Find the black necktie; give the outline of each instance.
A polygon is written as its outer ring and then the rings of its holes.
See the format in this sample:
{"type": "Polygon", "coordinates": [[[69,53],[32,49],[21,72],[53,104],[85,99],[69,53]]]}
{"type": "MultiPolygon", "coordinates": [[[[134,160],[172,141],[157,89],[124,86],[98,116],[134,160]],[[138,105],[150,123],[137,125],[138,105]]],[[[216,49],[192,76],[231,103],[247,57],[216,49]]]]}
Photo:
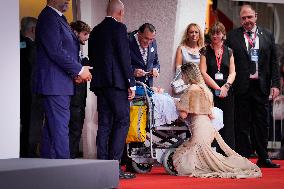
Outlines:
{"type": "MultiPolygon", "coordinates": [[[[248,31],[246,32],[249,37],[250,41],[248,39],[248,52],[251,57],[251,53],[250,55],[251,52],[251,48],[252,48],[251,42],[255,43],[252,41],[252,32],[250,31],[248,31]]],[[[250,69],[250,74],[253,74],[251,75],[255,74],[256,70],[256,63],[251,61],[251,63],[249,67],[250,69]]]]}
{"type": "MultiPolygon", "coordinates": [[[[250,40],[252,41],[252,32],[250,31],[248,31],[246,32],[250,40]]],[[[250,50],[252,47],[250,42],[248,40],[248,52],[250,52],[250,50]]]]}

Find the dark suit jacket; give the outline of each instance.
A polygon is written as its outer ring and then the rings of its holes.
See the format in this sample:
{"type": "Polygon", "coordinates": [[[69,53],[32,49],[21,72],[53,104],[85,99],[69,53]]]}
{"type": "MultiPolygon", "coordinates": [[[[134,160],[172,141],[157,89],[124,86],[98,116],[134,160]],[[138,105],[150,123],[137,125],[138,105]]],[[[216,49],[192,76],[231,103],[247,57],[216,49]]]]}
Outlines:
{"type": "MultiPolygon", "coordinates": [[[[135,32],[134,32],[129,35],[129,43],[131,59],[131,63],[133,71],[133,74],[135,69],[142,69],[147,72],[152,70],[154,68],[158,68],[156,69],[160,70],[160,66],[158,58],[157,47],[156,41],[155,40],[149,45],[148,50],[147,64],[144,63],[139,47],[136,40],[134,36],[135,32]]],[[[136,77],[135,79],[142,82],[145,82],[145,77],[136,77]]],[[[153,77],[149,77],[149,85],[152,86],[153,86],[153,77]]]]}
{"type": "Polygon", "coordinates": [[[131,87],[135,86],[135,82],[133,74],[131,68],[130,60],[130,56],[127,33],[126,27],[123,23],[117,22],[113,17],[106,17],[101,23],[94,27],[90,34],[88,45],[88,54],[91,66],[93,66],[92,74],[93,76],[91,83],[90,89],[96,93],[96,88],[105,88],[114,87],[120,89],[127,89],[131,87]]]}
{"type": "MultiPolygon", "coordinates": [[[[260,88],[263,94],[269,95],[271,87],[275,87],[280,88],[279,77],[279,67],[277,55],[276,53],[275,42],[274,38],[272,34],[266,30],[258,26],[259,48],[259,56],[258,69],[260,88]]],[[[250,75],[249,71],[250,57],[247,51],[247,49],[243,35],[244,29],[241,27],[231,31],[228,35],[227,40],[228,45],[233,51],[236,69],[236,77],[234,85],[235,94],[243,94],[247,92],[249,88],[249,80],[250,82],[249,75],[250,75]]]]}
{"type": "Polygon", "coordinates": [[[32,69],[34,65],[35,61],[35,55],[36,49],[35,42],[30,39],[31,38],[26,37],[21,34],[20,37],[20,87],[21,97],[23,97],[23,99],[28,98],[26,97],[31,98],[31,86],[32,82],[31,79],[32,73],[32,69]]]}
{"type": "Polygon", "coordinates": [[[36,29],[37,56],[36,61],[36,75],[37,79],[36,84],[34,90],[37,93],[45,95],[73,95],[74,91],[73,78],[78,75],[82,67],[82,66],[79,62],[79,42],[76,36],[75,36],[67,22],[56,12],[48,6],[43,9],[38,18],[36,29]]]}

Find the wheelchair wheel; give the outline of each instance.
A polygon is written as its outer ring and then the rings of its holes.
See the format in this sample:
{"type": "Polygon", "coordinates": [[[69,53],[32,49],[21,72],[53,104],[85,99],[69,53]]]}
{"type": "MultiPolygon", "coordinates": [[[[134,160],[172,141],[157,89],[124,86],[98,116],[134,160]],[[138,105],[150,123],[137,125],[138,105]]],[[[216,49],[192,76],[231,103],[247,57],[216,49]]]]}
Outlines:
{"type": "Polygon", "coordinates": [[[163,164],[165,171],[171,175],[177,175],[177,172],[174,167],[172,157],[175,151],[175,148],[170,148],[172,149],[168,149],[164,154],[163,160],[163,164]]]}
{"type": "Polygon", "coordinates": [[[152,167],[152,164],[145,164],[137,163],[134,161],[130,161],[132,162],[128,162],[126,166],[126,170],[132,172],[140,173],[144,174],[142,173],[147,173],[151,171],[152,167]]]}

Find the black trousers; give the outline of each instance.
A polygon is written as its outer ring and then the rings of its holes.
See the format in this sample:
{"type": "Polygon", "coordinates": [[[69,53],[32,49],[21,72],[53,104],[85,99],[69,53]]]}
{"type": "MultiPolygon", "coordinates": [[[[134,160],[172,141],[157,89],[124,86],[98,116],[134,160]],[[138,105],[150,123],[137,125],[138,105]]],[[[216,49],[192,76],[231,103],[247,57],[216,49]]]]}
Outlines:
{"type": "Polygon", "coordinates": [[[115,88],[102,88],[96,90],[97,99],[98,121],[98,127],[96,143],[97,143],[97,155],[98,159],[105,159],[120,160],[122,156],[126,138],[128,132],[129,126],[130,108],[130,104],[128,100],[128,91],[115,88]]]}
{"type": "Polygon", "coordinates": [[[228,96],[224,98],[220,98],[216,96],[214,96],[214,106],[220,108],[223,112],[223,120],[224,126],[220,131],[219,130],[220,134],[226,143],[227,144],[233,149],[235,149],[235,135],[234,116],[234,96],[232,91],[229,91],[229,92],[228,96]]]}
{"type": "Polygon", "coordinates": [[[87,87],[86,83],[81,83],[83,84],[76,84],[75,87],[75,95],[71,97],[70,107],[70,111],[69,132],[69,142],[70,154],[70,158],[75,158],[80,157],[79,151],[79,147],[81,138],[82,131],[85,117],[85,111],[87,92],[87,87]]]}
{"type": "Polygon", "coordinates": [[[39,157],[40,157],[39,149],[41,140],[41,134],[44,123],[45,118],[44,117],[44,112],[42,102],[42,97],[38,95],[34,94],[32,96],[30,121],[29,136],[29,157],[34,157],[32,158],[39,157]]]}
{"type": "Polygon", "coordinates": [[[260,159],[267,159],[268,157],[267,151],[268,135],[268,117],[269,97],[261,92],[259,82],[258,80],[251,80],[250,83],[249,90],[245,94],[241,94],[235,95],[235,122],[236,144],[236,151],[243,156],[248,157],[251,155],[251,144],[255,145],[252,148],[254,148],[257,154],[260,159]],[[253,139],[255,141],[250,141],[253,139]],[[253,137],[250,136],[253,135],[253,137]]]}
{"type": "Polygon", "coordinates": [[[20,99],[20,122],[21,126],[20,133],[20,157],[29,157],[29,139],[30,121],[31,103],[31,93],[23,90],[21,88],[20,99]]]}

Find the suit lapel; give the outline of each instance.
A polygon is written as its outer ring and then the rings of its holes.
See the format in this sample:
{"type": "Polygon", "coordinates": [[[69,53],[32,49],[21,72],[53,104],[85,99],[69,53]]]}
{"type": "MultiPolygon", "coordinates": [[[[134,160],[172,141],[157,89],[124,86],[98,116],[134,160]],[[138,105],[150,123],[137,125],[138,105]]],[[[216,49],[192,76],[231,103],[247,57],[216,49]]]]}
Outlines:
{"type": "Polygon", "coordinates": [[[144,61],[142,56],[137,42],[134,36],[133,37],[132,43],[133,49],[135,51],[133,51],[138,59],[139,59],[142,65],[145,66],[144,61]]]}
{"type": "Polygon", "coordinates": [[[148,52],[147,57],[147,69],[151,69],[149,68],[153,65],[150,64],[150,61],[152,58],[153,51],[152,53],[151,50],[153,47],[152,48],[152,43],[148,46],[148,50],[147,48],[148,52]]]}
{"type": "Polygon", "coordinates": [[[63,25],[71,32],[72,36],[75,40],[78,40],[76,36],[72,30],[70,26],[62,17],[58,15],[58,18],[63,25]]]}
{"type": "Polygon", "coordinates": [[[262,30],[258,27],[258,31],[259,43],[259,55],[260,53],[263,48],[264,42],[264,38],[262,30]]]}
{"type": "Polygon", "coordinates": [[[239,41],[241,44],[242,49],[246,52],[245,53],[248,57],[249,59],[249,55],[250,56],[248,51],[247,48],[245,41],[244,34],[244,29],[242,27],[238,30],[241,30],[237,33],[239,34],[238,39],[240,39],[240,41],[239,41]]]}

